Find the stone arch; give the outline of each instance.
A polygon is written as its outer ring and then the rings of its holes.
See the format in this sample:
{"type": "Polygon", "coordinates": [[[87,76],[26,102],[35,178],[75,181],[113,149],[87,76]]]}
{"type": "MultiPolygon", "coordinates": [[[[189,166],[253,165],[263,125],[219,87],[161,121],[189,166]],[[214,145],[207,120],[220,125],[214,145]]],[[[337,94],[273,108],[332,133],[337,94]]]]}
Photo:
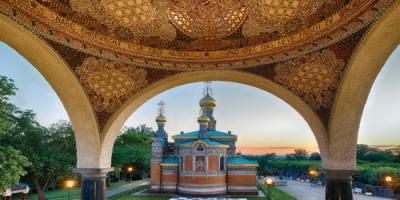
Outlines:
{"type": "Polygon", "coordinates": [[[75,134],[77,149],[77,167],[82,168],[101,168],[106,165],[99,162],[100,141],[98,127],[95,116],[88,98],[85,93],[78,80],[63,59],[45,42],[35,35],[20,25],[3,15],[0,15],[0,41],[4,42],[13,48],[21,55],[29,61],[43,76],[51,86],[61,100],[67,112],[72,124],[75,134]]]}
{"type": "Polygon", "coordinates": [[[212,80],[236,82],[252,86],[261,89],[274,95],[283,100],[299,112],[306,121],[313,132],[317,141],[324,163],[327,157],[328,143],[328,136],[325,127],[315,112],[300,98],[288,90],[270,80],[249,73],[234,71],[215,71],[186,72],[174,75],[150,85],[145,89],[135,95],[126,102],[112,117],[106,125],[102,134],[104,136],[102,150],[102,157],[111,159],[112,148],[115,140],[121,128],[129,116],[144,103],[152,97],[168,89],[184,84],[202,81],[212,80]]]}
{"type": "Polygon", "coordinates": [[[373,26],[362,40],[349,62],[337,94],[334,104],[329,124],[329,150],[330,162],[329,166],[333,169],[356,170],[356,148],[359,126],[363,110],[373,83],[384,64],[393,51],[400,42],[400,2],[396,1],[377,22],[373,26]]]}

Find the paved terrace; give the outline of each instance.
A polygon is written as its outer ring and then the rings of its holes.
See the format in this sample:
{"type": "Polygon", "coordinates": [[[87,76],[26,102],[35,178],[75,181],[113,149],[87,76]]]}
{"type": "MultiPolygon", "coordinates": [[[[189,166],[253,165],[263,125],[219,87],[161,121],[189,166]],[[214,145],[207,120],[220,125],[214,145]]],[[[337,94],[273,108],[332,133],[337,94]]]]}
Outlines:
{"type": "MultiPolygon", "coordinates": [[[[288,180],[288,183],[286,187],[279,187],[281,190],[291,195],[297,199],[298,200],[318,200],[325,199],[325,187],[311,187],[309,183],[291,180],[288,180]]],[[[389,200],[389,198],[385,198],[368,196],[364,195],[356,194],[353,193],[354,200],[389,200]]]]}

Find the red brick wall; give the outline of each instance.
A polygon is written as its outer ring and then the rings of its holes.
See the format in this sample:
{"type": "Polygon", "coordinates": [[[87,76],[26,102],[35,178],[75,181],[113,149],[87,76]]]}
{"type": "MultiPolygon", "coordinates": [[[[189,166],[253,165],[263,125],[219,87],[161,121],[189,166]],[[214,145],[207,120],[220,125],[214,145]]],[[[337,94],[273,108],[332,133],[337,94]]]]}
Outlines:
{"type": "Polygon", "coordinates": [[[179,179],[180,184],[222,184],[226,183],[226,176],[224,175],[220,176],[207,176],[209,177],[203,176],[180,176],[179,179]]]}
{"type": "Polygon", "coordinates": [[[188,155],[190,156],[185,156],[185,170],[188,171],[192,171],[192,156],[188,155]]]}
{"type": "Polygon", "coordinates": [[[228,184],[231,185],[256,185],[256,175],[228,175],[228,184]]]}
{"type": "Polygon", "coordinates": [[[209,167],[209,171],[212,172],[217,172],[219,168],[218,163],[218,161],[219,157],[217,156],[208,156],[209,167]]]}
{"type": "Polygon", "coordinates": [[[157,164],[153,163],[151,165],[151,183],[159,183],[160,181],[160,165],[158,162],[157,164]]]}
{"type": "Polygon", "coordinates": [[[176,183],[177,181],[177,174],[163,174],[163,178],[162,176],[163,180],[162,178],[163,183],[176,183]]]}

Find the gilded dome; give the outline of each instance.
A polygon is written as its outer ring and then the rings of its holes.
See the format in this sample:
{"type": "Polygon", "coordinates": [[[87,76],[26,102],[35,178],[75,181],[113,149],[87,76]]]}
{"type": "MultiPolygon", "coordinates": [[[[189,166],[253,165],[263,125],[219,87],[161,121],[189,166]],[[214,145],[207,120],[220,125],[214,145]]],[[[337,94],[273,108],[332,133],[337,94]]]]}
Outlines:
{"type": "Polygon", "coordinates": [[[166,117],[162,114],[161,114],[157,116],[156,121],[156,122],[161,123],[165,123],[167,121],[166,117]]]}
{"type": "Polygon", "coordinates": [[[207,115],[203,113],[198,119],[198,122],[201,123],[208,123],[209,121],[209,119],[207,115]]]}
{"type": "Polygon", "coordinates": [[[205,107],[212,107],[212,108],[216,107],[216,100],[208,94],[205,95],[207,96],[205,96],[201,99],[199,103],[200,107],[204,108],[205,107]]]}

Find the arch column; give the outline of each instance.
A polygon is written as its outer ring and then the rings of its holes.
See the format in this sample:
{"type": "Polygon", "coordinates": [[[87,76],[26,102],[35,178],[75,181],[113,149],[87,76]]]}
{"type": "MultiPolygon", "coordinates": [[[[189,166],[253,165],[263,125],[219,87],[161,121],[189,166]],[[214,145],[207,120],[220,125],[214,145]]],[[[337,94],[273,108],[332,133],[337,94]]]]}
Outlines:
{"type": "Polygon", "coordinates": [[[89,100],[79,81],[66,63],[46,42],[6,16],[0,14],[0,40],[13,48],[21,55],[29,61],[42,75],[47,81],[60,99],[67,112],[73,128],[76,142],[77,154],[77,172],[81,173],[83,178],[82,191],[82,199],[89,200],[96,199],[106,199],[105,195],[105,187],[103,187],[103,180],[100,181],[110,169],[111,164],[108,159],[104,159],[101,153],[102,145],[97,121],[89,100]]]}
{"type": "Polygon", "coordinates": [[[345,199],[351,199],[352,194],[351,187],[351,176],[357,171],[356,155],[359,126],[364,108],[366,102],[372,85],[381,69],[390,55],[400,42],[400,2],[396,1],[379,19],[372,27],[367,34],[361,41],[358,47],[353,54],[349,62],[337,94],[333,107],[331,117],[329,124],[329,149],[327,163],[325,167],[327,173],[328,183],[326,194],[326,199],[332,200],[345,199]]]}

